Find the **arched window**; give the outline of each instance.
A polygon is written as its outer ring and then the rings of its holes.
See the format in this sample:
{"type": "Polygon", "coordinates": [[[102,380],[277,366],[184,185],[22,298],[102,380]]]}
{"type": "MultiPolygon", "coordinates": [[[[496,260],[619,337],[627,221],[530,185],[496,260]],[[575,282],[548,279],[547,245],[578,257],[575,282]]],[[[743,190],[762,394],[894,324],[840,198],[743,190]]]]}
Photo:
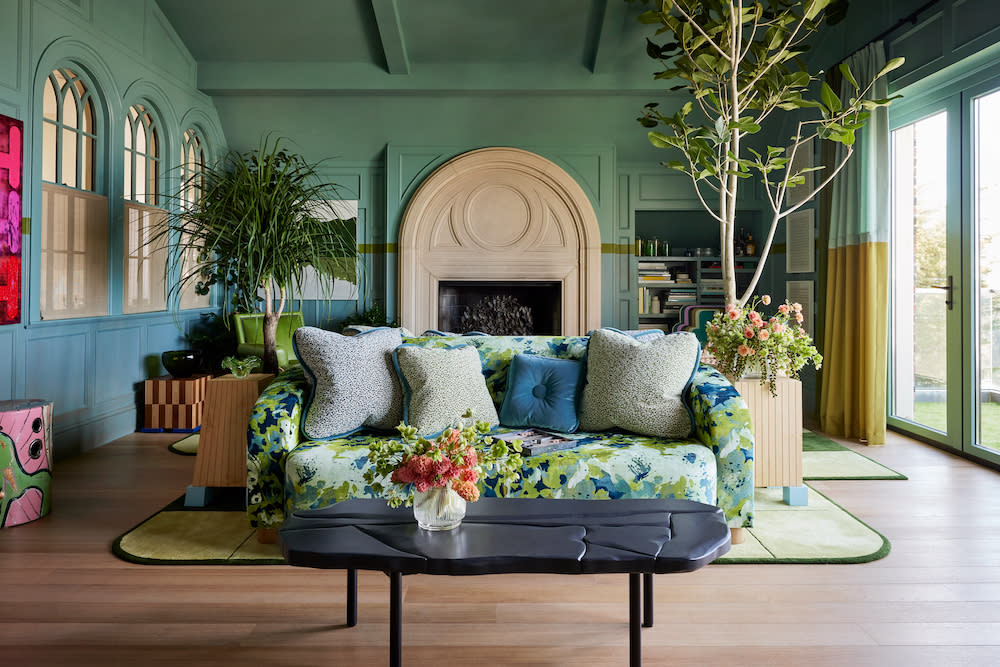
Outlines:
{"type": "Polygon", "coordinates": [[[125,198],[134,202],[154,206],[158,203],[160,148],[160,143],[156,124],[151,113],[142,105],[137,104],[130,107],[126,119],[124,143],[125,149],[125,198]]]}
{"type": "Polygon", "coordinates": [[[198,132],[193,128],[189,128],[183,133],[182,146],[181,175],[181,186],[183,190],[183,206],[187,208],[194,204],[199,198],[203,184],[203,175],[206,158],[206,152],[204,144],[198,132]]]}
{"type": "MultiPolygon", "coordinates": [[[[198,202],[204,187],[204,169],[206,162],[206,147],[198,131],[192,127],[183,132],[181,151],[181,178],[182,198],[180,205],[186,209],[190,208],[198,202]]],[[[211,306],[210,294],[200,295],[195,292],[195,283],[191,282],[180,293],[180,308],[206,308],[211,306]]],[[[180,271],[182,276],[194,271],[197,265],[197,253],[192,250],[185,254],[181,259],[180,271]]]]}
{"type": "Polygon", "coordinates": [[[43,320],[102,315],[108,313],[108,199],[97,191],[99,186],[97,174],[99,128],[95,108],[93,87],[73,69],[57,68],[45,79],[42,92],[42,171],[43,185],[41,259],[41,313],[43,320]]]}
{"type": "Polygon", "coordinates": [[[122,309],[125,314],[166,310],[166,237],[155,233],[164,222],[165,212],[156,206],[159,202],[161,142],[155,118],[148,108],[141,104],[134,104],[127,111],[124,133],[124,240],[125,256],[122,309]]]}

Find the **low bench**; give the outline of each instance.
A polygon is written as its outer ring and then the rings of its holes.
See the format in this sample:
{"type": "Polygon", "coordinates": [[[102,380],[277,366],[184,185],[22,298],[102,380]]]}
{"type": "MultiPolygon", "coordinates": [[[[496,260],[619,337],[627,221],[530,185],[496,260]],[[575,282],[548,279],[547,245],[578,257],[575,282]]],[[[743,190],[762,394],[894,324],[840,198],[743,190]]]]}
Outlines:
{"type": "Polygon", "coordinates": [[[626,499],[610,501],[483,498],[469,505],[462,525],[452,531],[430,532],[418,528],[410,508],[391,509],[382,500],[352,499],[322,509],[297,512],[282,525],[277,535],[285,558],[293,566],[347,570],[347,626],[357,623],[357,569],[384,571],[390,578],[390,666],[401,666],[402,622],[402,576],[407,574],[470,575],[517,573],[580,574],[629,573],[630,666],[641,666],[641,624],[653,626],[653,574],[694,571],[730,551],[730,531],[720,508],[681,499],[626,499]]]}

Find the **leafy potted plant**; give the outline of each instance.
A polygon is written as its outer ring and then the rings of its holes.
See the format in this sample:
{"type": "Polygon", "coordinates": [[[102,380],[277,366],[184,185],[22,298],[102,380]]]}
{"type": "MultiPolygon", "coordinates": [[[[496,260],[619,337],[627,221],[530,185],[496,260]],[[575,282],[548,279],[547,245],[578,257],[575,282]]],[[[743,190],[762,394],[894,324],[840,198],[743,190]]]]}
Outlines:
{"type": "Polygon", "coordinates": [[[859,85],[847,65],[840,65],[841,74],[856,92],[843,101],[824,80],[819,87],[819,100],[808,96],[819,76],[809,73],[798,57],[809,48],[803,42],[820,27],[828,8],[843,13],[846,1],[816,0],[767,2],[736,0],[641,0],[658,7],[640,15],[641,22],[659,26],[656,34],[669,34],[673,40],[661,45],[647,39],[647,53],[665,66],[654,78],[677,82],[670,90],[686,90],[694,97],[673,114],[661,112],[657,103],[647,104],[640,120],[654,146],[679,151],[682,159],[665,163],[667,167],[688,174],[701,205],[719,223],[725,303],[743,307],[755,290],[768,255],[778,222],[831,182],[852,154],[856,131],[865,125],[872,109],[890,104],[891,99],[865,99],[876,80],[902,64],[903,58],[894,58],[870,81],[859,85]],[[771,210],[771,219],[757,268],[744,294],[736,295],[734,237],[740,181],[758,174],[771,210]],[[819,183],[794,204],[786,204],[787,190],[805,185],[805,173],[823,167],[795,168],[795,155],[815,138],[847,146],[843,159],[820,176],[819,183]],[[779,111],[814,113],[807,117],[799,115],[790,148],[769,146],[755,151],[747,139],[761,130],[764,120],[776,121],[779,111]]]}
{"type": "Polygon", "coordinates": [[[183,266],[179,279],[171,283],[171,296],[193,287],[198,294],[207,294],[211,286],[219,283],[226,293],[225,312],[231,307],[243,312],[256,312],[262,300],[264,353],[263,372],[277,373],[276,336],[278,322],[290,292],[301,289],[307,267],[311,267],[313,278],[322,289],[332,290],[335,278],[355,280],[357,253],[354,222],[342,220],[332,202],[340,199],[336,185],[319,178],[319,165],[281,147],[280,140],[271,141],[269,137],[262,140],[258,149],[248,152],[228,151],[216,164],[206,166],[182,185],[181,194],[176,197],[180,204],[166,219],[153,241],[166,237],[173,264],[183,266]],[[195,255],[198,262],[183,262],[195,255]],[[194,188],[198,197],[188,196],[194,188]]]}

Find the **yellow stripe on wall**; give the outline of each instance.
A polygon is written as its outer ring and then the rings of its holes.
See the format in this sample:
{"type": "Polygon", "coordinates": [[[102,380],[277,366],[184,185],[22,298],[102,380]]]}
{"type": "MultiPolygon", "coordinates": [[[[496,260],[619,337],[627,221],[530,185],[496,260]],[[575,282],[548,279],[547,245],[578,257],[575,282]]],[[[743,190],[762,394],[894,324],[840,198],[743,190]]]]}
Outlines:
{"type": "Polygon", "coordinates": [[[630,255],[635,254],[635,248],[633,244],[602,243],[601,248],[602,254],[628,254],[630,255]]]}
{"type": "Polygon", "coordinates": [[[397,244],[393,243],[377,243],[375,244],[358,244],[358,249],[361,254],[380,254],[397,253],[397,244]]]}

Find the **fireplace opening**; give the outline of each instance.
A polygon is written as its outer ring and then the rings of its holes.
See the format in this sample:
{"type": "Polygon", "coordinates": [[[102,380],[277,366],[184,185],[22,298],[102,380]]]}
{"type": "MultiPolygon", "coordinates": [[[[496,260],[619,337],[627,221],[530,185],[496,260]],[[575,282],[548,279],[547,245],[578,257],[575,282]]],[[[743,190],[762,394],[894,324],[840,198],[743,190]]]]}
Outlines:
{"type": "Polygon", "coordinates": [[[446,332],[463,333],[473,330],[492,335],[561,335],[561,296],[562,286],[560,281],[441,281],[439,285],[439,329],[446,332]]]}

